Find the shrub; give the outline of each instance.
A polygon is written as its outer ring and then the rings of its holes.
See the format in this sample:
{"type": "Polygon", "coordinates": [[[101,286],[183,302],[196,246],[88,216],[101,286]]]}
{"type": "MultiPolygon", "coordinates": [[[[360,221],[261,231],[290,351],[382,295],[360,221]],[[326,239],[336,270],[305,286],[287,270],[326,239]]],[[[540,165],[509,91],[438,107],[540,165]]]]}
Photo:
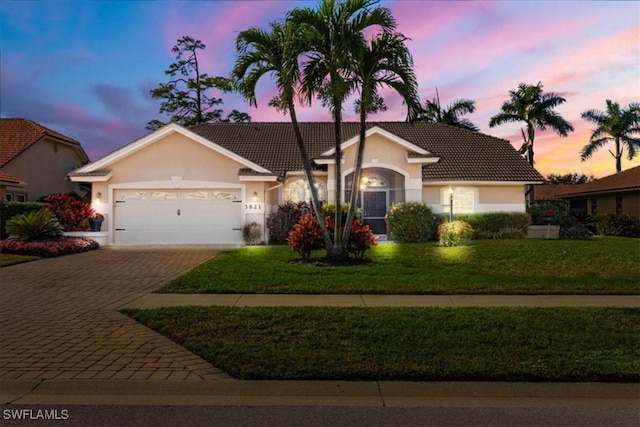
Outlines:
{"type": "Polygon", "coordinates": [[[33,202],[4,202],[0,202],[0,239],[4,239],[8,237],[8,234],[6,230],[6,222],[10,219],[17,215],[35,212],[45,207],[45,203],[33,202]]]}
{"type": "Polygon", "coordinates": [[[267,219],[267,228],[269,232],[269,243],[276,244],[286,244],[289,233],[304,215],[308,212],[312,212],[313,210],[309,204],[305,202],[296,203],[291,201],[288,201],[279,206],[276,212],[270,215],[267,219]]]}
{"type": "Polygon", "coordinates": [[[244,241],[247,245],[258,245],[261,241],[261,226],[255,221],[245,225],[242,230],[242,233],[244,241]]]}
{"type": "Polygon", "coordinates": [[[15,240],[8,240],[0,241],[0,252],[7,253],[25,255],[30,255],[42,257],[52,257],[83,252],[99,248],[99,244],[95,241],[91,239],[79,237],[65,237],[56,240],[38,241],[32,241],[28,242],[15,240]]]}
{"type": "Polygon", "coordinates": [[[318,249],[322,249],[324,246],[324,240],[318,219],[313,215],[307,212],[293,228],[290,232],[286,240],[293,250],[299,254],[306,261],[310,260],[312,251],[318,249]]]}
{"type": "Polygon", "coordinates": [[[604,215],[596,215],[595,218],[596,226],[598,234],[603,235],[626,237],[640,237],[640,218],[626,214],[608,214],[604,215]]]}
{"type": "Polygon", "coordinates": [[[387,214],[387,231],[391,239],[397,242],[406,243],[412,242],[414,243],[430,241],[432,230],[431,225],[434,219],[433,213],[429,207],[423,204],[412,202],[414,203],[396,203],[391,206],[387,214]]]}
{"type": "Polygon", "coordinates": [[[457,220],[450,222],[445,222],[440,225],[438,230],[440,246],[450,247],[455,246],[462,246],[466,245],[471,241],[474,231],[471,225],[463,221],[457,220]]]}
{"type": "Polygon", "coordinates": [[[363,260],[366,250],[377,244],[378,236],[373,233],[368,225],[365,224],[356,218],[352,223],[348,247],[349,253],[353,254],[356,259],[363,260]]]}
{"type": "Polygon", "coordinates": [[[560,237],[564,239],[585,240],[591,239],[595,231],[595,220],[591,215],[585,214],[581,214],[571,211],[560,215],[558,222],[560,226],[560,237]]]}
{"type": "MultiPolygon", "coordinates": [[[[322,206],[323,216],[324,214],[325,219],[330,218],[335,218],[336,207],[335,204],[329,203],[324,203],[322,206]]],[[[342,223],[344,224],[346,221],[349,207],[349,203],[342,203],[341,205],[342,223]]],[[[357,207],[354,216],[354,220],[356,219],[361,220],[361,208],[357,207]]]]}
{"type": "Polygon", "coordinates": [[[531,223],[531,219],[530,215],[526,213],[510,212],[496,212],[494,213],[466,214],[462,215],[456,215],[455,219],[467,222],[473,228],[474,232],[473,239],[479,240],[482,239],[497,239],[502,238],[507,235],[511,238],[518,236],[525,237],[529,226],[531,223]],[[522,230],[518,233],[513,230],[522,230]]]}
{"type": "Polygon", "coordinates": [[[81,200],[77,200],[67,194],[52,194],[45,199],[46,204],[46,208],[52,212],[56,216],[62,227],[66,231],[84,231],[89,229],[89,217],[95,212],[90,206],[81,200]]]}
{"type": "Polygon", "coordinates": [[[9,239],[14,240],[29,241],[47,239],[54,239],[62,236],[62,229],[60,224],[54,215],[49,211],[45,209],[15,216],[7,222],[6,227],[9,234],[9,239]]]}
{"type": "Polygon", "coordinates": [[[538,201],[528,206],[527,210],[531,217],[531,224],[538,225],[556,224],[559,218],[560,217],[567,212],[566,203],[558,201],[548,200],[546,201],[538,201]]]}

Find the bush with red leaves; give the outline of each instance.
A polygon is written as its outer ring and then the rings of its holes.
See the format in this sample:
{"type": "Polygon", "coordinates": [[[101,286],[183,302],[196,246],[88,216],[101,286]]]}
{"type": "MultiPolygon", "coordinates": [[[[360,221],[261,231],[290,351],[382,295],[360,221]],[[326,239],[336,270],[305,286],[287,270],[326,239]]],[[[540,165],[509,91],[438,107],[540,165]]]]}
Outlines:
{"type": "Polygon", "coordinates": [[[83,201],[74,199],[66,194],[53,194],[45,198],[46,208],[56,216],[62,227],[66,231],[85,231],[89,229],[89,224],[88,219],[95,211],[83,201]]]}

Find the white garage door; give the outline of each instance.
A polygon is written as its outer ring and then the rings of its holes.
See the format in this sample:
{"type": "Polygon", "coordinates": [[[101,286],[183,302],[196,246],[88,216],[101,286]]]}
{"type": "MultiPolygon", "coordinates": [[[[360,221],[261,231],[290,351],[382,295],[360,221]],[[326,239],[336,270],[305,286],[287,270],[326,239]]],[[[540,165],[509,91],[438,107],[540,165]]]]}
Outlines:
{"type": "Polygon", "coordinates": [[[242,242],[241,225],[241,207],[240,190],[215,189],[171,190],[116,190],[114,212],[115,244],[234,244],[242,242]]]}

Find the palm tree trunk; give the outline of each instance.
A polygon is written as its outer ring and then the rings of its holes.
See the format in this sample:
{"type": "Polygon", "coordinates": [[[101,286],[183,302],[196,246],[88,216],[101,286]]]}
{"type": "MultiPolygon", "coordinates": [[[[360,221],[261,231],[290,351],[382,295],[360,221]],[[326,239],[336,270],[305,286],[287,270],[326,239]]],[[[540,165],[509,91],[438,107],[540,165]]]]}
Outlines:
{"type": "MultiPolygon", "coordinates": [[[[341,145],[342,141],[341,123],[342,103],[338,96],[333,97],[335,133],[335,187],[336,189],[335,200],[336,198],[334,239],[332,249],[328,257],[333,260],[341,260],[349,256],[343,251],[342,242],[342,214],[341,210],[342,198],[342,149],[341,145]]],[[[333,77],[332,75],[332,81],[337,81],[333,77]]]]}
{"type": "Polygon", "coordinates": [[[623,150],[621,148],[620,139],[616,138],[615,142],[616,148],[616,157],[615,155],[616,161],[616,173],[618,173],[622,171],[621,163],[621,159],[623,154],[623,150]]]}
{"type": "Polygon", "coordinates": [[[312,199],[312,204],[319,222],[323,234],[325,247],[327,254],[331,253],[333,249],[333,245],[331,237],[326,225],[322,208],[319,202],[318,193],[312,171],[311,165],[301,133],[294,106],[293,99],[288,99],[287,101],[291,119],[293,125],[296,138],[296,142],[302,158],[305,173],[311,193],[312,199]]]}
{"type": "MultiPolygon", "coordinates": [[[[534,153],[533,146],[535,134],[535,130],[532,124],[528,123],[527,126],[528,143],[527,150],[527,155],[529,163],[534,168],[534,153]]],[[[527,189],[527,198],[530,205],[534,203],[535,199],[534,189],[533,185],[529,185],[527,189]]]]}
{"type": "MultiPolygon", "coordinates": [[[[351,194],[348,213],[342,238],[343,250],[347,252],[351,229],[351,225],[353,221],[357,207],[357,199],[361,178],[362,166],[364,153],[366,129],[366,113],[363,102],[361,102],[360,113],[360,126],[359,137],[355,167],[352,179],[351,194]]],[[[364,92],[360,99],[365,100],[365,96],[364,92]]]]}

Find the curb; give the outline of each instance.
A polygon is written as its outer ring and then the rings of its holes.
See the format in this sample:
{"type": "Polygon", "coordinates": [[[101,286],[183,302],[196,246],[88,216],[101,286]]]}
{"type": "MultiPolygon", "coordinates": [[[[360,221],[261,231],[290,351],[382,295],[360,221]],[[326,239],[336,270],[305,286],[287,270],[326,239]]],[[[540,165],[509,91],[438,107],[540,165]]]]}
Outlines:
{"type": "Polygon", "coordinates": [[[394,407],[427,406],[497,406],[539,407],[560,406],[574,406],[587,407],[596,406],[636,408],[640,406],[640,383],[524,383],[462,382],[401,382],[391,381],[369,382],[327,381],[254,381],[232,380],[207,381],[127,380],[4,380],[0,381],[0,404],[39,405],[69,404],[92,405],[213,405],[294,406],[386,406],[394,407]]]}

